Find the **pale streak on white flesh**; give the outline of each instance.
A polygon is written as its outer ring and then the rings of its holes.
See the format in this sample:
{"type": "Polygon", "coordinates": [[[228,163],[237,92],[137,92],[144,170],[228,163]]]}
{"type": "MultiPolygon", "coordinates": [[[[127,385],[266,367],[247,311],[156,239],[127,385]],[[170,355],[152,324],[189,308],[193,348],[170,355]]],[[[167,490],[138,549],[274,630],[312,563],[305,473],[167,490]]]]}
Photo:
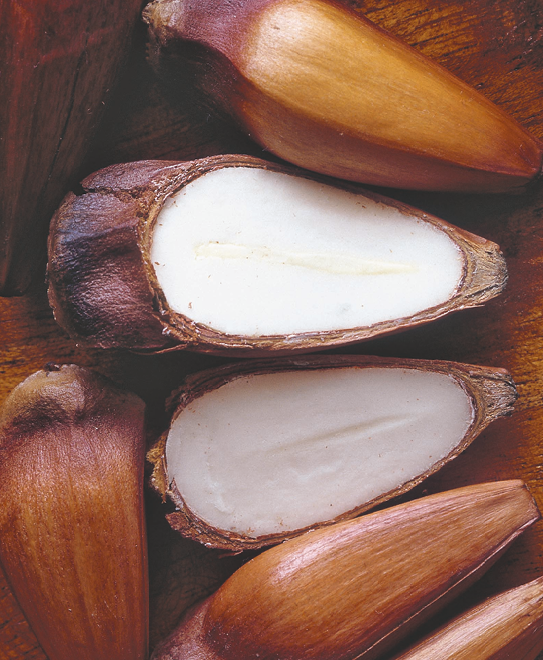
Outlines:
{"type": "Polygon", "coordinates": [[[302,528],[320,521],[332,519],[424,473],[433,465],[448,455],[461,441],[472,423],[474,412],[470,397],[456,379],[445,374],[413,369],[372,367],[307,370],[241,377],[195,399],[174,421],[171,427],[166,448],[168,479],[174,481],[189,508],[210,525],[252,537],[302,528]]]}
{"type": "Polygon", "coordinates": [[[369,275],[415,272],[418,267],[412,264],[402,264],[391,262],[363,260],[345,255],[339,261],[337,255],[321,252],[304,252],[274,251],[264,247],[254,247],[225,243],[209,243],[195,246],[195,253],[197,258],[214,257],[224,259],[253,259],[265,261],[270,263],[307,268],[332,274],[369,275]]]}
{"type": "Polygon", "coordinates": [[[397,209],[362,196],[298,177],[257,168],[229,167],[208,173],[191,182],[168,200],[159,214],[153,233],[151,257],[159,283],[172,310],[223,333],[247,336],[286,335],[296,333],[356,328],[411,315],[444,303],[455,293],[463,276],[464,257],[452,239],[429,222],[403,214],[397,209]]]}

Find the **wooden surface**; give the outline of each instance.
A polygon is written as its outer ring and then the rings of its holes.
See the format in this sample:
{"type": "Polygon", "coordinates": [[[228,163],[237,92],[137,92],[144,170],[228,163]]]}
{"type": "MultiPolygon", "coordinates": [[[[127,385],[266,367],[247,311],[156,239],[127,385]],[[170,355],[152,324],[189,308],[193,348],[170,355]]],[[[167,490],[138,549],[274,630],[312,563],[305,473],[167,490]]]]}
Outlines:
{"type": "MultiPolygon", "coordinates": [[[[447,359],[508,368],[514,376],[520,395],[515,415],[490,426],[461,457],[413,492],[410,497],[482,481],[506,478],[524,478],[543,511],[543,492],[540,484],[543,460],[543,183],[539,183],[521,195],[468,196],[394,191],[386,192],[500,244],[507,260],[510,276],[506,292],[483,308],[461,312],[427,326],[389,338],[371,341],[346,351],[389,356],[447,359]]],[[[350,0],[351,7],[364,8],[365,15],[432,57],[475,86],[543,140],[543,8],[538,0],[394,0],[350,0]]],[[[145,61],[145,31],[142,25],[132,51],[129,64],[99,134],[91,145],[86,172],[111,163],[144,158],[190,159],[219,152],[265,154],[227,123],[215,118],[205,109],[189,78],[180,71],[178,91],[166,90],[145,61]]],[[[149,405],[152,435],[161,427],[164,399],[187,373],[221,363],[223,359],[180,353],[152,357],[113,352],[82,351],[56,325],[47,304],[43,272],[30,292],[22,298],[0,299],[0,404],[15,385],[48,362],[74,362],[94,368],[141,395],[149,405]]],[[[148,513],[151,583],[151,645],[172,628],[184,609],[220,584],[246,557],[225,557],[176,536],[164,522],[160,503],[149,495],[148,513]]],[[[452,610],[464,607],[496,591],[514,586],[543,574],[543,521],[523,535],[493,569],[452,610]]],[[[6,583],[0,579],[0,660],[11,658],[43,660],[43,655],[22,617],[6,583]]]]}

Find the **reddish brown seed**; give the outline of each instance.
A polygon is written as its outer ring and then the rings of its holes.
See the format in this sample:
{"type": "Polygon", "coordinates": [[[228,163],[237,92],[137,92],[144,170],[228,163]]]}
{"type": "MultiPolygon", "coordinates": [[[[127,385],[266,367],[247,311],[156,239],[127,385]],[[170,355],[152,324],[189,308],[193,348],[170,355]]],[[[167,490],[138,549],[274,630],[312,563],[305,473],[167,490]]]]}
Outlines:
{"type": "Polygon", "coordinates": [[[490,566],[516,537],[539,517],[534,501],[521,481],[507,481],[477,485],[438,494],[306,534],[266,551],[243,566],[212,596],[188,614],[178,629],[154,651],[153,660],[245,660],[251,658],[295,658],[299,660],[376,659],[425,618],[471,583],[490,566]]]}
{"type": "Polygon", "coordinates": [[[491,660],[535,660],[543,648],[543,577],[497,595],[457,617],[408,651],[396,657],[395,660],[491,660]]]}
{"type": "Polygon", "coordinates": [[[78,181],[82,162],[131,39],[132,30],[138,19],[141,4],[140,0],[124,0],[89,2],[81,0],[48,0],[26,3],[3,0],[0,4],[0,23],[3,29],[0,44],[0,60],[3,64],[0,82],[0,181],[0,295],[20,295],[26,290],[36,269],[45,265],[47,225],[56,207],[69,188],[78,181]]]}
{"type": "Polygon", "coordinates": [[[176,46],[182,46],[185,57],[192,47],[195,59],[206,64],[200,67],[200,83],[213,103],[232,115],[245,131],[265,149],[296,165],[332,176],[365,183],[403,188],[481,192],[503,192],[520,188],[540,174],[543,154],[540,142],[478,92],[430,60],[343,5],[330,0],[203,0],[197,3],[186,0],[154,0],[144,13],[159,51],[175,52],[176,46]]]}
{"type": "Polygon", "coordinates": [[[102,377],[76,366],[67,365],[38,372],[28,378],[11,393],[0,412],[0,464],[2,471],[0,486],[0,558],[15,595],[49,660],[143,660],[147,658],[148,614],[147,559],[143,501],[144,427],[144,404],[137,396],[121,390],[102,377]]]}

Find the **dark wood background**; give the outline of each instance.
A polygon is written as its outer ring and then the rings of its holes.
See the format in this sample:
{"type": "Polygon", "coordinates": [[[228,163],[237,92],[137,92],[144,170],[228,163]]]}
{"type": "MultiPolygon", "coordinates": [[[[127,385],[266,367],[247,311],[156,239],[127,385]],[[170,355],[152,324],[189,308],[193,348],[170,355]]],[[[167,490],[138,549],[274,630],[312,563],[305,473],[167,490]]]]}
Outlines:
{"type": "MultiPolygon", "coordinates": [[[[483,308],[461,312],[432,324],[389,338],[376,340],[351,348],[349,352],[405,357],[446,359],[504,367],[512,372],[520,395],[515,415],[492,425],[463,455],[411,493],[410,497],[487,480],[524,478],[543,511],[542,471],[543,453],[543,182],[520,195],[461,195],[386,191],[389,196],[399,198],[500,244],[507,260],[510,276],[506,292],[483,308]]],[[[456,73],[510,113],[536,136],[543,138],[543,6],[539,0],[367,0],[350,0],[349,5],[456,73]]],[[[102,126],[92,145],[82,175],[111,163],[147,158],[189,159],[222,152],[266,155],[229,124],[209,114],[189,79],[180,72],[178,90],[166,89],[146,61],[146,30],[141,24],[119,86],[108,109],[102,126]]],[[[0,404],[15,385],[48,362],[72,362],[92,367],[138,393],[148,402],[152,434],[161,427],[165,396],[190,372],[221,363],[224,359],[181,353],[150,357],[116,352],[85,351],[77,347],[57,326],[48,307],[43,268],[33,288],[25,297],[0,299],[0,404]]],[[[149,495],[148,512],[151,594],[151,646],[172,629],[186,607],[216,588],[246,557],[227,557],[179,538],[166,526],[159,501],[149,495]]],[[[543,575],[543,521],[528,530],[487,575],[447,612],[469,605],[489,594],[543,575]]],[[[44,656],[22,616],[5,580],[0,578],[0,659],[43,660],[44,656]]]]}

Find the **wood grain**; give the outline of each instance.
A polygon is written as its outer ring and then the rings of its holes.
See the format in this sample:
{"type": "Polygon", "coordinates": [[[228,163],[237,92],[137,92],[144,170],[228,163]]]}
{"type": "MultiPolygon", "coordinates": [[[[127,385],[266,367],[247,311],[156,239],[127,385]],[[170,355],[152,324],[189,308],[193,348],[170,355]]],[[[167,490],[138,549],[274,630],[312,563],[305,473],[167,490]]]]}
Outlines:
{"type": "MultiPolygon", "coordinates": [[[[463,312],[393,337],[368,342],[345,351],[399,357],[443,359],[505,367],[511,371],[521,394],[513,417],[495,423],[460,457],[411,493],[409,497],[487,480],[523,478],[543,510],[543,491],[540,484],[543,461],[543,189],[541,181],[522,195],[458,195],[385,191],[389,195],[408,202],[500,244],[507,260],[510,276],[506,292],[483,308],[463,312]]],[[[539,138],[543,138],[543,8],[538,1],[480,0],[350,0],[349,5],[443,64],[505,109],[539,138]]],[[[115,93],[84,170],[84,174],[111,163],[144,158],[189,159],[222,152],[266,155],[229,124],[210,113],[188,76],[180,72],[180,89],[167,91],[145,59],[145,32],[142,26],[120,86],[115,93]]],[[[186,374],[222,363],[226,360],[186,353],[150,357],[119,352],[82,351],[55,324],[46,299],[43,271],[32,289],[22,298],[0,299],[0,403],[15,385],[48,362],[72,362],[92,367],[140,395],[149,405],[152,436],[162,427],[164,399],[186,374]]],[[[213,591],[247,556],[226,557],[177,536],[165,524],[161,502],[148,496],[152,647],[172,629],[186,607],[213,591]]],[[[523,535],[479,583],[447,611],[447,615],[501,590],[543,575],[543,525],[541,521],[523,535]]],[[[40,660],[44,658],[0,575],[0,659],[40,660]]]]}

